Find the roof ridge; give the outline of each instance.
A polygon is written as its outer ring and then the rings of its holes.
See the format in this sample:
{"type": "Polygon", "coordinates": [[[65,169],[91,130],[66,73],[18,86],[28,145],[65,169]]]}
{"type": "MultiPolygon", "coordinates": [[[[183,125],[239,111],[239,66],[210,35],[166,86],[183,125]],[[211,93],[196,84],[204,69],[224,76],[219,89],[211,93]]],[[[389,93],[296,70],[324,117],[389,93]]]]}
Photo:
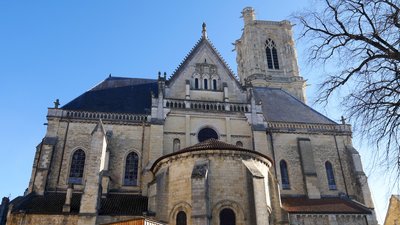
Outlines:
{"type": "Polygon", "coordinates": [[[200,44],[204,39],[202,36],[195,44],[191,49],[186,55],[177,67],[173,72],[171,76],[169,78],[170,82],[172,80],[174,80],[178,73],[181,69],[185,61],[191,56],[195,49],[200,46],[200,44]]]}

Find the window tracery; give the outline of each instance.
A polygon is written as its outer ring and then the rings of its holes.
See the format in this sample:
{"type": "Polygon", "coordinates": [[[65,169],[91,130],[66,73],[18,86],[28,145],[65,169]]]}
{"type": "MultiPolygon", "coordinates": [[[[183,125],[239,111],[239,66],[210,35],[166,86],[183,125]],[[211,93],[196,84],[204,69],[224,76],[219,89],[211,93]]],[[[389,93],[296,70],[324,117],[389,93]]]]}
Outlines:
{"type": "Polygon", "coordinates": [[[125,163],[124,186],[125,185],[133,186],[137,185],[138,177],[138,166],[139,158],[137,153],[133,152],[132,152],[127,155],[125,163]]]}
{"type": "Polygon", "coordinates": [[[71,163],[69,176],[68,183],[75,184],[82,184],[82,180],[83,176],[85,161],[85,153],[82,149],[78,149],[73,153],[71,163]]]}
{"type": "Polygon", "coordinates": [[[266,52],[268,69],[274,69],[278,70],[279,69],[279,65],[277,49],[275,42],[271,39],[267,39],[265,45],[265,50],[266,52]]]}

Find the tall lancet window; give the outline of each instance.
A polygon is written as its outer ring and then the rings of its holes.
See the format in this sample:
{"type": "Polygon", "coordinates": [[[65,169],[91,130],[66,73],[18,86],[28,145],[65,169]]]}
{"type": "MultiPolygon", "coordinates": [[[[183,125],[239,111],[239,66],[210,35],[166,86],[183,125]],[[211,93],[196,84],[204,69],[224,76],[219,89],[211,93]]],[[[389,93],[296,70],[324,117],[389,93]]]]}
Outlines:
{"type": "Polygon", "coordinates": [[[69,178],[68,182],[72,184],[82,184],[82,180],[83,176],[85,161],[85,153],[83,150],[79,149],[74,152],[72,157],[70,171],[69,178]]]}
{"type": "Polygon", "coordinates": [[[282,160],[280,162],[281,181],[282,183],[282,188],[285,189],[290,189],[290,185],[289,178],[288,170],[286,161],[282,160]]]}
{"type": "Polygon", "coordinates": [[[327,175],[328,185],[330,190],[335,190],[337,189],[335,180],[334,173],[332,165],[328,160],[325,164],[326,171],[327,175]]]}
{"type": "Polygon", "coordinates": [[[179,211],[176,218],[176,225],[187,225],[187,217],[185,212],[183,211],[179,211]]]}
{"type": "Polygon", "coordinates": [[[138,165],[139,159],[138,155],[134,152],[130,152],[126,158],[125,171],[124,181],[124,185],[127,185],[132,186],[137,185],[138,175],[138,165]]]}
{"type": "Polygon", "coordinates": [[[269,39],[268,38],[265,45],[266,49],[266,53],[267,59],[268,69],[279,69],[279,64],[277,50],[276,46],[273,40],[269,39]]]}

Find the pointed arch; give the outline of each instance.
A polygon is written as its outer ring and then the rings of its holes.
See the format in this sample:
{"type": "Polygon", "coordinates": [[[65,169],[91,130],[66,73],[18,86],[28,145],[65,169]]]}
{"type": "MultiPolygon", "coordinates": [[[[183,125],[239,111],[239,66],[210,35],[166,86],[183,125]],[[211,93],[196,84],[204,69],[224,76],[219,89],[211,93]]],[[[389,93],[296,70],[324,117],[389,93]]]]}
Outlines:
{"type": "Polygon", "coordinates": [[[183,211],[179,211],[176,217],[176,225],[187,225],[187,216],[185,212],[183,211]]]}
{"type": "Polygon", "coordinates": [[[326,171],[328,184],[329,190],[335,190],[337,189],[335,180],[333,168],[332,164],[328,161],[325,162],[325,167],[326,171]]]}
{"type": "Polygon", "coordinates": [[[77,149],[72,155],[70,167],[70,171],[69,176],[68,183],[73,184],[82,184],[82,181],[84,172],[85,160],[86,156],[84,151],[81,149],[77,149]]]}
{"type": "Polygon", "coordinates": [[[278,70],[279,68],[279,64],[277,48],[275,43],[272,39],[268,38],[266,41],[265,46],[265,48],[267,60],[268,69],[274,69],[278,70]]]}
{"type": "Polygon", "coordinates": [[[126,156],[125,163],[124,183],[124,185],[130,186],[134,186],[138,185],[138,174],[139,158],[138,154],[135,152],[131,152],[126,156]]]}
{"type": "Polygon", "coordinates": [[[288,172],[287,164],[285,160],[281,160],[280,163],[280,168],[281,178],[282,188],[285,189],[290,189],[289,173],[288,172]]]}

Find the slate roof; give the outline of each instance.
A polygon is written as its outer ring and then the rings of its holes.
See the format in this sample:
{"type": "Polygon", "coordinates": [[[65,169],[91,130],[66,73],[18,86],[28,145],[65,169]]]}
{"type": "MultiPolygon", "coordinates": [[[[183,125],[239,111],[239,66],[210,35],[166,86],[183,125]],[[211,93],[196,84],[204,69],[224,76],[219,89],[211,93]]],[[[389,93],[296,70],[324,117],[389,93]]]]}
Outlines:
{"type": "MultiPolygon", "coordinates": [[[[62,209],[65,202],[66,193],[47,193],[43,196],[37,195],[32,193],[26,196],[17,198],[13,201],[14,207],[12,211],[15,213],[21,212],[25,212],[29,214],[63,214],[62,209]]],[[[147,197],[138,195],[120,194],[110,194],[105,198],[101,198],[99,213],[101,215],[121,215],[142,216],[147,210],[147,197]]],[[[71,210],[70,214],[78,214],[79,212],[82,194],[74,193],[71,200],[71,210]]]]}
{"type": "Polygon", "coordinates": [[[148,200],[147,197],[138,195],[118,194],[110,194],[105,198],[101,198],[101,206],[99,212],[100,215],[133,215],[140,216],[144,214],[142,213],[147,211],[148,200]]]}
{"type": "MultiPolygon", "coordinates": [[[[109,77],[98,85],[73,100],[62,107],[62,109],[79,111],[100,112],[128,113],[137,114],[150,114],[151,106],[151,92],[158,96],[158,87],[157,80],[153,79],[130,78],[114,77],[109,77]]],[[[254,87],[255,100],[262,103],[262,110],[267,121],[278,122],[310,123],[319,124],[338,124],[331,120],[297,99],[290,94],[283,90],[275,88],[259,87],[254,87]]]]}
{"type": "Polygon", "coordinates": [[[264,158],[268,159],[269,162],[273,163],[273,161],[270,157],[263,154],[259,152],[247,149],[235,145],[229,144],[212,138],[204,141],[180,150],[163,156],[157,159],[153,164],[151,168],[152,172],[153,171],[157,164],[164,159],[169,157],[178,155],[180,154],[193,152],[207,150],[235,150],[243,152],[246,152],[260,156],[264,158]]]}
{"type": "Polygon", "coordinates": [[[131,113],[134,114],[150,114],[151,106],[151,91],[156,95],[158,94],[158,87],[157,80],[151,79],[131,78],[109,77],[98,85],[73,100],[62,107],[62,109],[71,110],[97,112],[131,113]]]}
{"type": "Polygon", "coordinates": [[[248,150],[238,146],[230,144],[229,144],[212,138],[196,144],[192,146],[190,146],[181,150],[180,151],[180,152],[185,151],[204,150],[216,150],[214,149],[223,150],[248,150]]]}
{"type": "Polygon", "coordinates": [[[261,100],[263,113],[267,121],[280,122],[308,123],[323,124],[338,124],[316,111],[293,96],[285,91],[280,89],[274,88],[258,87],[253,88],[256,102],[260,102],[261,100]]]}
{"type": "MultiPolygon", "coordinates": [[[[30,214],[62,214],[62,209],[65,202],[65,198],[66,194],[64,193],[47,193],[43,196],[32,194],[19,198],[17,202],[13,203],[14,205],[12,212],[18,212],[22,211],[30,214]]],[[[79,211],[81,196],[81,194],[73,194],[71,201],[71,214],[77,214],[79,211]]]]}
{"type": "Polygon", "coordinates": [[[371,210],[364,206],[358,203],[348,199],[336,198],[309,199],[305,197],[290,197],[292,198],[283,197],[282,202],[283,208],[290,213],[307,214],[333,214],[337,213],[342,214],[372,214],[371,210]]]}

